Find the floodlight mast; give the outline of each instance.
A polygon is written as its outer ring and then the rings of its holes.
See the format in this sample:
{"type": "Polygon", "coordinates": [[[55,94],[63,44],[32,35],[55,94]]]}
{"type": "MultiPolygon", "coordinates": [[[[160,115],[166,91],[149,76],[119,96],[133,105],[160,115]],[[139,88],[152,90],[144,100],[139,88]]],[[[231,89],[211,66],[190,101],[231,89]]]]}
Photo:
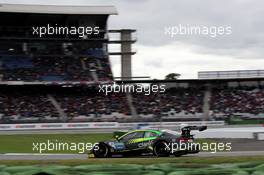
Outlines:
{"type": "Polygon", "coordinates": [[[136,42],[136,39],[133,39],[132,36],[133,33],[137,31],[136,30],[130,29],[123,29],[119,30],[110,30],[107,32],[112,33],[120,33],[120,40],[109,40],[109,44],[120,44],[121,46],[121,51],[119,52],[109,52],[109,55],[121,55],[121,79],[124,80],[131,80],[132,78],[132,55],[133,55],[137,52],[132,51],[132,44],[136,42]]]}

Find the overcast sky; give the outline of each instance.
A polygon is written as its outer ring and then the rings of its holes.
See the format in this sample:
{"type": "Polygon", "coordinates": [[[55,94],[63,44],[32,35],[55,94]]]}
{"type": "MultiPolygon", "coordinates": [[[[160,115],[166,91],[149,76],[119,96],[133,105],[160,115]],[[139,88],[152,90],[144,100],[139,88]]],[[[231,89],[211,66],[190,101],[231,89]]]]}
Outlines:
{"type": "MultiPolygon", "coordinates": [[[[182,74],[182,78],[197,78],[197,71],[216,70],[239,70],[264,69],[264,1],[256,0],[168,0],[105,0],[64,0],[47,0],[43,1],[37,0],[0,0],[1,3],[17,3],[40,4],[91,5],[115,5],[120,15],[110,17],[109,22],[109,29],[131,28],[137,30],[136,36],[138,40],[134,47],[137,53],[133,58],[133,76],[151,76],[151,78],[162,78],[169,73],[173,72],[182,74]],[[165,27],[172,26],[178,26],[179,24],[183,25],[200,26],[231,26],[233,32],[229,35],[223,35],[213,38],[209,36],[197,35],[192,35],[176,36],[172,38],[165,34],[165,27]]],[[[115,76],[120,76],[120,59],[117,57],[112,57],[111,62],[115,76]]]]}

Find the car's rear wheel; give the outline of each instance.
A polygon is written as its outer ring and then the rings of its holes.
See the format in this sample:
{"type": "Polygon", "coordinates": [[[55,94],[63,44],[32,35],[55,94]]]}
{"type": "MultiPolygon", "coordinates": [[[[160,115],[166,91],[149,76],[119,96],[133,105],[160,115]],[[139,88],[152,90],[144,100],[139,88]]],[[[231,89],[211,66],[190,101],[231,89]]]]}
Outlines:
{"type": "Polygon", "coordinates": [[[99,143],[98,145],[93,148],[93,153],[96,158],[106,158],[110,157],[111,154],[110,151],[109,147],[105,144],[103,143],[99,143]]]}
{"type": "Polygon", "coordinates": [[[167,149],[167,142],[163,141],[160,141],[158,142],[154,145],[153,152],[155,156],[160,157],[168,157],[170,154],[170,150],[167,149]]]}

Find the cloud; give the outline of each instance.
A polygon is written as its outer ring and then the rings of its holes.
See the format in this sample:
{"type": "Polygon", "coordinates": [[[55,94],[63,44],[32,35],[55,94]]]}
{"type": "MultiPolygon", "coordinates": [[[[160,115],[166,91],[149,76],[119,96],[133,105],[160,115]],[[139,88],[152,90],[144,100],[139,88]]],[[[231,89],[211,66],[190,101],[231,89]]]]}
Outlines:
{"type": "Polygon", "coordinates": [[[238,59],[231,56],[224,55],[206,54],[200,54],[194,51],[197,46],[188,44],[184,45],[179,42],[175,42],[164,46],[156,46],[153,53],[153,46],[148,46],[138,45],[139,51],[133,60],[134,76],[150,76],[153,78],[164,78],[167,74],[172,73],[181,73],[183,78],[197,78],[197,71],[211,71],[236,70],[259,69],[263,69],[264,59],[258,59],[253,61],[249,59],[238,59]]]}
{"type": "MultiPolygon", "coordinates": [[[[120,1],[110,0],[74,0],[76,1],[68,0],[63,1],[55,0],[47,0],[43,1],[35,0],[1,0],[0,2],[21,3],[50,4],[65,4],[108,5],[115,5],[119,11],[119,15],[110,17],[109,22],[109,27],[114,29],[127,28],[137,29],[137,35],[138,41],[135,46],[138,52],[133,61],[133,71],[134,75],[150,75],[154,77],[162,77],[167,73],[175,71],[181,73],[186,77],[196,77],[196,72],[200,70],[214,70],[251,69],[260,68],[264,58],[264,19],[264,1],[256,0],[204,0],[200,1],[194,0],[170,0],[166,1],[154,0],[124,0],[120,1]],[[183,24],[206,26],[232,26],[232,34],[227,36],[217,37],[216,38],[199,36],[195,35],[171,38],[164,34],[164,28],[167,26],[174,26],[179,24],[183,24]]],[[[111,58],[115,76],[119,76],[120,68],[120,62],[111,58]]]]}

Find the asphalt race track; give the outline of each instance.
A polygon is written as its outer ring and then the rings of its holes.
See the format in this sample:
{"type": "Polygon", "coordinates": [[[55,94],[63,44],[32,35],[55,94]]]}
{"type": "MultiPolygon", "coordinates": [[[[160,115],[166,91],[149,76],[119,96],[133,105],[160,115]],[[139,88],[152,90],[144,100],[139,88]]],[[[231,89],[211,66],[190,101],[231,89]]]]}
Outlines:
{"type": "MultiPolygon", "coordinates": [[[[85,154],[17,154],[10,153],[6,154],[0,154],[0,160],[70,160],[68,159],[83,160],[88,159],[88,156],[85,154]]],[[[186,155],[184,156],[191,157],[216,157],[227,156],[231,157],[240,156],[264,156],[264,151],[235,151],[233,152],[221,152],[215,153],[203,152],[197,153],[199,154],[186,155]]],[[[145,158],[152,158],[149,156],[145,158]]]]}

